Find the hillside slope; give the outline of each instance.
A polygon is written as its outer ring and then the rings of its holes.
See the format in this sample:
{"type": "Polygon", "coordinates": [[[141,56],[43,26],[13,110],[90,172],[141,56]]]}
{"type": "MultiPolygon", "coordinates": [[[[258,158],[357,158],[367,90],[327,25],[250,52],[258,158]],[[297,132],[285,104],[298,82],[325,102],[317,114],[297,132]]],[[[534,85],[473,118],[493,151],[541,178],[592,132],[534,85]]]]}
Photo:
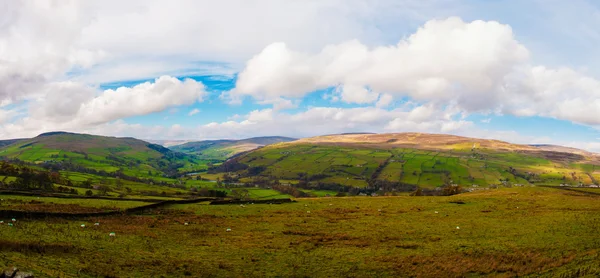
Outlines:
{"type": "Polygon", "coordinates": [[[0,148],[0,157],[7,159],[15,159],[38,164],[50,164],[60,168],[66,168],[76,171],[82,171],[89,169],[110,173],[119,171],[127,175],[139,177],[150,177],[170,175],[175,175],[178,171],[187,167],[193,168],[196,162],[194,157],[172,151],[164,147],[133,138],[120,138],[61,132],[53,132],[40,135],[34,138],[19,141],[13,144],[0,148]]]}
{"type": "Polygon", "coordinates": [[[237,171],[240,176],[251,180],[254,176],[273,177],[286,182],[295,183],[325,184],[358,187],[406,186],[410,185],[428,188],[433,188],[448,184],[458,184],[464,186],[486,186],[502,184],[543,184],[556,185],[561,184],[584,185],[597,184],[600,179],[600,162],[596,156],[545,150],[533,146],[513,144],[496,140],[479,139],[448,135],[413,133],[398,133],[396,134],[355,134],[322,136],[302,139],[292,142],[264,147],[241,156],[234,161],[220,168],[225,171],[237,171]]]}
{"type": "Polygon", "coordinates": [[[289,142],[297,139],[278,136],[270,136],[268,137],[257,137],[239,140],[207,140],[187,143],[170,147],[171,150],[190,154],[194,154],[203,159],[218,160],[225,160],[228,158],[240,153],[256,149],[267,145],[285,142],[289,142]]]}

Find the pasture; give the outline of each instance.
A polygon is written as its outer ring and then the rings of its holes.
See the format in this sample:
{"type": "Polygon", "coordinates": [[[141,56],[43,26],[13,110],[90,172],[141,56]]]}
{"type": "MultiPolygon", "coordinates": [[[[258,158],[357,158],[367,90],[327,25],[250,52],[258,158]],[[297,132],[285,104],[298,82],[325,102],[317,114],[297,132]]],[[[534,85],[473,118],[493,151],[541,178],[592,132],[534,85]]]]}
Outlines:
{"type": "MultiPolygon", "coordinates": [[[[299,199],[294,203],[277,205],[259,204],[211,206],[205,203],[174,205],[137,215],[74,219],[18,219],[13,227],[0,224],[0,266],[15,265],[34,272],[40,277],[95,277],[99,276],[138,277],[174,276],[219,277],[433,277],[450,276],[454,277],[490,275],[496,277],[529,276],[555,277],[600,276],[600,235],[600,198],[597,194],[539,187],[520,187],[483,190],[447,197],[355,197],[299,199]]],[[[2,196],[9,200],[23,197],[2,196]]]]}
{"type": "Polygon", "coordinates": [[[464,187],[506,184],[531,184],[555,185],[564,184],[577,185],[581,184],[588,185],[600,182],[600,165],[562,161],[553,161],[533,154],[485,149],[466,150],[460,145],[442,150],[423,150],[407,148],[382,148],[378,146],[349,146],[297,144],[275,145],[256,150],[240,158],[240,162],[252,167],[266,167],[259,175],[276,177],[283,181],[298,180],[305,176],[321,176],[314,182],[333,183],[356,187],[367,187],[367,180],[372,179],[415,185],[424,188],[433,188],[453,183],[464,187]]]}

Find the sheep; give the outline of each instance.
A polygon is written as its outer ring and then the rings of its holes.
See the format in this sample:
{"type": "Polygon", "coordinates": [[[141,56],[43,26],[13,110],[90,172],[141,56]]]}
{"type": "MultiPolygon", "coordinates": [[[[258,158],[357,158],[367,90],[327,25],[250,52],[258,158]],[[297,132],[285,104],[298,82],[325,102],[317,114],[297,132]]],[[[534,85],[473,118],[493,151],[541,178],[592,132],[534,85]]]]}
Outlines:
{"type": "Polygon", "coordinates": [[[461,228],[458,226],[455,228],[458,230],[461,228]]]}
{"type": "Polygon", "coordinates": [[[4,221],[0,221],[0,224],[4,224],[4,221]]]}
{"type": "Polygon", "coordinates": [[[184,225],[187,226],[188,224],[188,222],[185,222],[184,225]]]}
{"type": "Polygon", "coordinates": [[[81,228],[85,228],[85,224],[81,224],[80,226],[81,228]]]}
{"type": "Polygon", "coordinates": [[[101,224],[97,222],[93,225],[98,226],[101,224]]]}
{"type": "Polygon", "coordinates": [[[308,211],[306,212],[309,214],[312,212],[308,211]]]}
{"type": "Polygon", "coordinates": [[[13,222],[15,222],[18,221],[14,218],[13,217],[11,221],[13,222]]]}
{"type": "Polygon", "coordinates": [[[115,237],[116,235],[116,233],[115,232],[111,232],[110,234],[109,232],[109,237],[115,237]]]}
{"type": "Polygon", "coordinates": [[[227,232],[231,232],[231,228],[227,228],[226,231],[227,232]]]}

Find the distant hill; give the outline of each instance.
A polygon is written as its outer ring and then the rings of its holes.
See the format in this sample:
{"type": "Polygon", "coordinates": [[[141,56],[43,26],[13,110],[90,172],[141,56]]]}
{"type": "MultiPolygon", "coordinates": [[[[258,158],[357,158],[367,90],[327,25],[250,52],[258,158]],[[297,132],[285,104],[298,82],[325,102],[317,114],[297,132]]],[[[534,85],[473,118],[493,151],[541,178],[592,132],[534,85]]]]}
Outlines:
{"type": "Polygon", "coordinates": [[[27,140],[25,139],[9,139],[7,140],[0,140],[0,148],[6,146],[16,143],[21,142],[19,141],[27,140]]]}
{"type": "Polygon", "coordinates": [[[52,166],[61,169],[79,171],[100,171],[111,173],[119,171],[127,175],[139,177],[155,177],[175,175],[180,171],[187,168],[192,171],[195,166],[197,158],[173,151],[160,145],[150,143],[134,138],[121,138],[62,132],[51,132],[42,134],[34,138],[20,140],[0,148],[0,157],[7,159],[18,159],[26,162],[52,166]]]}
{"type": "Polygon", "coordinates": [[[170,147],[187,143],[191,141],[192,140],[161,140],[149,139],[145,139],[143,140],[154,144],[156,144],[161,145],[165,147],[170,147]]]}
{"type": "Polygon", "coordinates": [[[560,146],[556,145],[544,144],[534,144],[530,146],[532,146],[545,151],[557,152],[568,153],[586,156],[600,156],[600,154],[591,152],[584,150],[576,148],[560,146]]]}
{"type": "Polygon", "coordinates": [[[297,139],[287,137],[275,136],[269,136],[265,137],[257,137],[238,140],[207,140],[187,143],[179,145],[171,146],[170,149],[176,151],[196,155],[203,159],[224,160],[238,154],[256,149],[264,146],[279,143],[293,141],[297,139]]]}
{"type": "Polygon", "coordinates": [[[551,148],[516,144],[495,140],[481,139],[439,134],[409,133],[395,133],[391,134],[345,134],[321,136],[301,139],[291,142],[267,146],[244,154],[214,169],[213,171],[235,172],[244,181],[256,181],[256,178],[269,179],[275,178],[304,188],[329,189],[338,190],[340,186],[370,188],[374,190],[381,188],[404,190],[420,187],[425,188],[433,188],[449,184],[458,184],[464,186],[486,186],[502,184],[526,185],[535,184],[557,185],[561,184],[582,185],[598,184],[600,180],[600,157],[587,152],[576,152],[571,149],[551,148]]]}

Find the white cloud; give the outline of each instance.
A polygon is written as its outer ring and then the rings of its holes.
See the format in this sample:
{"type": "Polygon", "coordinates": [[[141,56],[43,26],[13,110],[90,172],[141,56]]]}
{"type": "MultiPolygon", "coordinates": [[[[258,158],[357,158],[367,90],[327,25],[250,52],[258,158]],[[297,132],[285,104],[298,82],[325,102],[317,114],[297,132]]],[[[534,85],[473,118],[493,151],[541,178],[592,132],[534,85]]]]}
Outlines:
{"type": "Polygon", "coordinates": [[[192,116],[201,112],[200,109],[194,108],[196,109],[191,110],[188,114],[188,116],[192,116]]]}
{"type": "Polygon", "coordinates": [[[528,50],[516,41],[509,26],[493,22],[475,21],[467,24],[457,17],[444,20],[432,20],[428,22],[414,34],[392,46],[381,46],[370,49],[356,40],[334,45],[329,45],[315,55],[291,50],[284,43],[275,43],[268,46],[260,53],[251,59],[240,74],[235,89],[230,93],[236,95],[249,95],[257,99],[268,99],[278,97],[299,98],[315,90],[336,86],[344,89],[339,90],[343,101],[359,103],[375,102],[378,93],[384,92],[400,96],[407,95],[417,100],[443,102],[455,100],[462,106],[471,109],[483,109],[493,103],[488,92],[493,92],[501,85],[504,77],[512,71],[513,67],[526,61],[528,57],[528,50]]]}
{"type": "Polygon", "coordinates": [[[389,94],[381,94],[376,104],[376,107],[381,108],[389,106],[393,101],[393,96],[389,94]]]}
{"type": "MultiPolygon", "coordinates": [[[[510,26],[491,21],[464,22],[459,18],[454,17],[443,20],[430,20],[414,34],[394,45],[370,48],[355,40],[327,46],[319,53],[313,54],[291,50],[285,43],[273,43],[248,61],[246,66],[239,76],[235,89],[228,92],[231,97],[238,99],[249,96],[261,101],[279,98],[300,98],[316,90],[334,87],[338,88],[335,92],[342,101],[363,104],[376,102],[381,93],[387,94],[380,99],[378,107],[383,107],[395,97],[408,97],[413,100],[439,107],[452,106],[465,113],[505,113],[520,116],[537,116],[551,117],[589,125],[600,125],[600,117],[596,116],[600,108],[600,81],[568,68],[552,69],[541,66],[530,66],[529,51],[516,40],[510,26]]],[[[336,100],[332,95],[326,95],[327,99],[336,100]]]]}
{"type": "Polygon", "coordinates": [[[42,1],[9,1],[1,4],[0,13],[0,101],[8,100],[21,100],[36,92],[47,82],[62,76],[67,69],[74,67],[86,67],[91,65],[101,55],[101,51],[73,47],[80,35],[81,27],[90,21],[88,14],[82,11],[81,3],[76,1],[60,1],[56,2],[42,1]]]}
{"type": "Polygon", "coordinates": [[[421,113],[422,107],[403,106],[403,107],[390,110],[372,107],[354,108],[314,107],[302,112],[294,113],[287,113],[270,109],[256,110],[251,112],[240,120],[236,121],[232,120],[220,123],[215,122],[204,125],[189,131],[198,138],[240,138],[267,135],[285,135],[295,137],[303,137],[334,133],[355,132],[392,132],[415,131],[430,132],[451,131],[456,132],[471,126],[470,122],[464,121],[456,121],[445,118],[444,111],[434,111],[418,117],[410,116],[421,113]]]}
{"type": "Polygon", "coordinates": [[[133,116],[144,115],[165,110],[172,107],[183,105],[190,105],[203,100],[207,94],[202,83],[190,79],[180,80],[174,77],[162,76],[151,82],[146,82],[130,87],[121,87],[114,90],[99,91],[75,82],[57,82],[48,84],[45,88],[43,95],[28,104],[29,108],[28,115],[11,123],[7,123],[0,127],[0,136],[6,138],[34,136],[43,132],[59,130],[76,131],[94,130],[93,126],[102,126],[113,121],[133,116]]]}

